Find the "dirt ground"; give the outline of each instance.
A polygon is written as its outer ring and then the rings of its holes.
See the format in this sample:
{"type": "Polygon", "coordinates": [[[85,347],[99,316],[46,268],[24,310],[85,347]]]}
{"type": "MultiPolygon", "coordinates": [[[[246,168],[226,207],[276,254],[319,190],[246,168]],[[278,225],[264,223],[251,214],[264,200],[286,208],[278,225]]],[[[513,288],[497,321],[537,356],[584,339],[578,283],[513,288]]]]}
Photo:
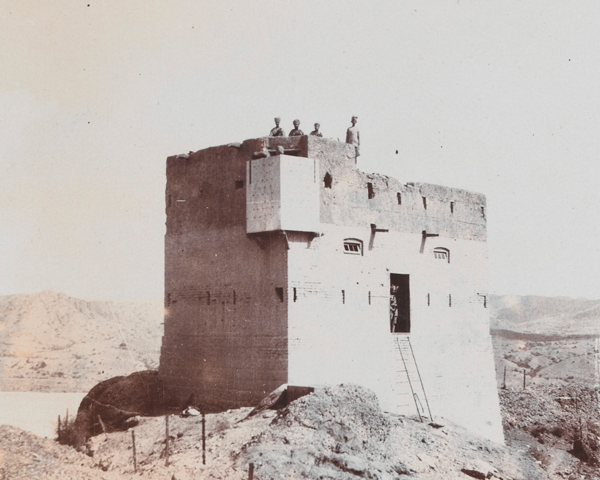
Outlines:
{"type": "Polygon", "coordinates": [[[585,385],[592,387],[595,383],[595,355],[596,337],[566,338],[556,337],[550,340],[531,340],[529,335],[510,332],[510,337],[502,335],[492,335],[496,364],[497,380],[500,387],[504,384],[504,372],[506,368],[506,386],[522,389],[524,371],[526,376],[526,385],[556,386],[575,385],[585,385]]]}
{"type": "Polygon", "coordinates": [[[501,403],[506,442],[514,448],[528,450],[552,479],[568,478],[572,479],[579,478],[600,479],[599,463],[600,417],[598,409],[598,398],[595,389],[571,386],[549,387],[536,386],[526,390],[510,388],[500,390],[501,403]],[[580,454],[572,450],[577,439],[583,440],[586,461],[582,461],[573,454],[580,454]]]}
{"type": "Polygon", "coordinates": [[[598,390],[596,369],[598,341],[594,336],[538,338],[527,334],[510,333],[493,337],[497,376],[506,442],[512,447],[528,451],[540,464],[551,479],[600,479],[600,467],[597,462],[600,455],[600,394],[598,390]],[[582,441],[584,455],[573,450],[576,439],[582,441]],[[586,461],[580,461],[573,453],[582,458],[588,457],[586,461]],[[503,376],[506,370],[506,382],[503,376]]]}
{"type": "Polygon", "coordinates": [[[484,478],[531,480],[548,478],[541,465],[526,449],[502,446],[473,435],[462,428],[440,419],[435,420],[444,426],[424,424],[414,418],[402,417],[382,412],[373,393],[359,386],[344,385],[324,388],[299,399],[280,411],[268,410],[248,419],[249,407],[206,416],[206,465],[202,464],[202,421],[200,416],[184,418],[169,416],[169,466],[166,465],[165,417],[139,418],[139,424],[128,431],[102,434],[91,439],[87,446],[87,455],[10,427],[0,427],[0,478],[21,479],[41,478],[96,479],[138,478],[159,479],[247,479],[252,462],[254,479],[388,479],[411,478],[425,479],[484,478]],[[135,432],[137,475],[133,465],[132,431],[135,432]]]}

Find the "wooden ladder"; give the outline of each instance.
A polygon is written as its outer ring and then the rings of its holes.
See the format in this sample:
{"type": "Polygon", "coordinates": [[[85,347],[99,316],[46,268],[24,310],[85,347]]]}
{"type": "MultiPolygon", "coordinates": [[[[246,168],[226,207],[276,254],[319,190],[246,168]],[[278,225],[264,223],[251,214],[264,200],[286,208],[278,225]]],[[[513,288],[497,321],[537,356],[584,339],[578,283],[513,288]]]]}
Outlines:
{"type": "Polygon", "coordinates": [[[425,413],[423,405],[421,401],[421,396],[424,400],[426,405],[430,420],[433,421],[433,417],[429,405],[427,397],[412,346],[409,337],[404,335],[397,335],[395,343],[403,363],[404,370],[415,406],[420,420],[423,421],[422,417],[425,413]]]}

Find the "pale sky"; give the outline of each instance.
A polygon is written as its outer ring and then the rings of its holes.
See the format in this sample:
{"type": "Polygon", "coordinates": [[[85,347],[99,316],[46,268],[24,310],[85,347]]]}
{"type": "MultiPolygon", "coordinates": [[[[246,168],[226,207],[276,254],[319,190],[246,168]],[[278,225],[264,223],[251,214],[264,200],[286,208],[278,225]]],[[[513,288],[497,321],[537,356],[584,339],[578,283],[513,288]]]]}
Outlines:
{"type": "Polygon", "coordinates": [[[442,1],[173,1],[131,0],[85,1],[0,0],[0,295],[51,289],[86,299],[133,299],[163,296],[163,269],[165,161],[169,155],[266,135],[279,115],[286,131],[298,117],[307,132],[318,121],[325,136],[343,139],[351,116],[358,115],[361,134],[360,169],[390,175],[401,181],[422,181],[478,191],[487,195],[491,293],[600,298],[600,190],[598,156],[600,149],[600,3],[593,1],[528,0],[492,2],[478,0],[442,1]]]}

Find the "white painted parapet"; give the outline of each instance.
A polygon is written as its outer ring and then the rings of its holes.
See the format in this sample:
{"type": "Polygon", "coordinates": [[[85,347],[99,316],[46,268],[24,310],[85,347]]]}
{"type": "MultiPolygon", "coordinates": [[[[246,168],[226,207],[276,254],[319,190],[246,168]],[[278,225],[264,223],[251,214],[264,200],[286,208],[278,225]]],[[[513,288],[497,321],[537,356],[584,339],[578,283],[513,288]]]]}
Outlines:
{"type": "Polygon", "coordinates": [[[319,214],[320,202],[318,176],[319,168],[317,160],[303,157],[284,155],[278,155],[261,159],[249,160],[247,164],[247,182],[246,205],[247,233],[256,233],[282,230],[287,231],[320,232],[320,219],[319,214]]]}

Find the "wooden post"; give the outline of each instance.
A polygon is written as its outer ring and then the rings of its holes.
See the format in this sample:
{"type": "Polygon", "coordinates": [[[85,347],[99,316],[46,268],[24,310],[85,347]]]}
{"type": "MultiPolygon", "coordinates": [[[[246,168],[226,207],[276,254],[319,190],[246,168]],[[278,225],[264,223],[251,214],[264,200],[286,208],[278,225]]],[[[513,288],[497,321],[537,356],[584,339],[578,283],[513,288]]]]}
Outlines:
{"type": "Polygon", "coordinates": [[[524,368],[523,373],[523,389],[526,389],[526,371],[524,368]]]}
{"type": "Polygon", "coordinates": [[[66,415],[64,424],[65,428],[68,428],[68,408],[66,411],[66,415]]]}
{"type": "Polygon", "coordinates": [[[133,456],[134,472],[137,473],[136,451],[135,434],[135,433],[133,429],[131,430],[132,438],[133,456]]]}
{"type": "Polygon", "coordinates": [[[248,478],[249,480],[253,480],[254,470],[254,463],[250,463],[249,466],[249,474],[248,478]]]}
{"type": "Polygon", "coordinates": [[[59,414],[58,416],[58,426],[57,430],[58,440],[60,443],[61,439],[61,418],[59,414]]]}
{"type": "Polygon", "coordinates": [[[165,417],[165,433],[166,431],[165,449],[166,457],[165,464],[168,468],[169,464],[169,417],[168,413],[165,417]]]}
{"type": "Polygon", "coordinates": [[[506,366],[504,366],[504,374],[503,389],[506,389],[506,366]]]}
{"type": "Polygon", "coordinates": [[[106,439],[107,437],[107,431],[105,425],[102,420],[100,415],[98,413],[98,419],[103,432],[105,436],[106,439]]]}
{"type": "Polygon", "coordinates": [[[204,466],[206,464],[205,445],[206,447],[205,440],[205,413],[202,413],[202,462],[204,466]]]}
{"type": "Polygon", "coordinates": [[[578,406],[578,393],[575,393],[575,399],[576,415],[578,419],[579,425],[579,434],[580,432],[579,438],[583,441],[582,432],[581,418],[580,416],[578,406]]]}

